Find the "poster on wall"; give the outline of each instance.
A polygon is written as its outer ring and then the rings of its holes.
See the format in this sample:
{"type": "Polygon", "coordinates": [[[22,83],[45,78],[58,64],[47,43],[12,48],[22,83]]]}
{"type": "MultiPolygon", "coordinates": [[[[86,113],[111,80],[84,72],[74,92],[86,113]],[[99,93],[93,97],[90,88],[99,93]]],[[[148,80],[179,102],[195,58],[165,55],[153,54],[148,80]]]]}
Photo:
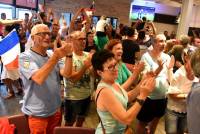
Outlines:
{"type": "Polygon", "coordinates": [[[16,5],[25,7],[36,8],[36,1],[38,0],[16,0],[16,5]]]}
{"type": "Polygon", "coordinates": [[[13,4],[13,0],[0,0],[0,3],[11,4],[13,4]]]}

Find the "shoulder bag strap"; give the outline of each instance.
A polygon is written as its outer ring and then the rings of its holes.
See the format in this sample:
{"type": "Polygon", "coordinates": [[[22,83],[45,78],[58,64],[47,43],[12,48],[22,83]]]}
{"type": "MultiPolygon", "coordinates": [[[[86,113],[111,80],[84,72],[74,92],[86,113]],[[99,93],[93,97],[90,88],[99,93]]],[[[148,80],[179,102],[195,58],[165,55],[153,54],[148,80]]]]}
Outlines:
{"type": "MultiPolygon", "coordinates": [[[[106,134],[106,131],[104,127],[101,119],[100,116],[98,116],[101,124],[103,134],[106,134]]],[[[105,88],[101,88],[97,95],[95,101],[97,107],[97,101],[101,91],[103,91],[101,90],[105,88]]]]}

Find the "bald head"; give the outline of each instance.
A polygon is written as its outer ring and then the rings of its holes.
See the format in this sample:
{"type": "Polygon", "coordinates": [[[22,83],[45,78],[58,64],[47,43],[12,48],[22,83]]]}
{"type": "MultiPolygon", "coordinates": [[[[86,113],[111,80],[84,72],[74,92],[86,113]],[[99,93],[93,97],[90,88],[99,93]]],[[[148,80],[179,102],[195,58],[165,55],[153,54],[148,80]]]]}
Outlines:
{"type": "Polygon", "coordinates": [[[75,31],[71,33],[70,36],[73,40],[74,39],[86,38],[86,34],[83,32],[79,31],[75,31]]]}

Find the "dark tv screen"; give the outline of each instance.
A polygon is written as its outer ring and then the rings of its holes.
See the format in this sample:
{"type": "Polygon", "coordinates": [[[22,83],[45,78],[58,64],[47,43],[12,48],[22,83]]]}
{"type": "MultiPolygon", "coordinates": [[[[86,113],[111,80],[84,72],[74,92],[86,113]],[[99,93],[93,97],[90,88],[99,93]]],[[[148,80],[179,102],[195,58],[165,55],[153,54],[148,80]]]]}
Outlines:
{"type": "Polygon", "coordinates": [[[154,20],[155,12],[155,8],[153,7],[140,6],[136,5],[132,5],[131,8],[130,15],[130,19],[133,20],[142,19],[142,17],[146,17],[148,21],[149,20],[152,21],[154,20]]]}

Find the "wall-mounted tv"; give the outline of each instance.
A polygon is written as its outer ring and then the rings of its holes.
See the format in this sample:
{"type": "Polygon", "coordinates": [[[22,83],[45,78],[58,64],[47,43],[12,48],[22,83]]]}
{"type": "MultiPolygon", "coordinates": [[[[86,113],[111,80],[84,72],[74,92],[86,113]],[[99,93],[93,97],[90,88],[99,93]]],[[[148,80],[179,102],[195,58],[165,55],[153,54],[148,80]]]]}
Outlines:
{"type": "Polygon", "coordinates": [[[149,20],[152,21],[154,20],[155,12],[155,7],[150,7],[135,5],[131,5],[130,14],[130,20],[135,21],[133,20],[142,19],[142,17],[146,17],[148,21],[149,20]]]}

